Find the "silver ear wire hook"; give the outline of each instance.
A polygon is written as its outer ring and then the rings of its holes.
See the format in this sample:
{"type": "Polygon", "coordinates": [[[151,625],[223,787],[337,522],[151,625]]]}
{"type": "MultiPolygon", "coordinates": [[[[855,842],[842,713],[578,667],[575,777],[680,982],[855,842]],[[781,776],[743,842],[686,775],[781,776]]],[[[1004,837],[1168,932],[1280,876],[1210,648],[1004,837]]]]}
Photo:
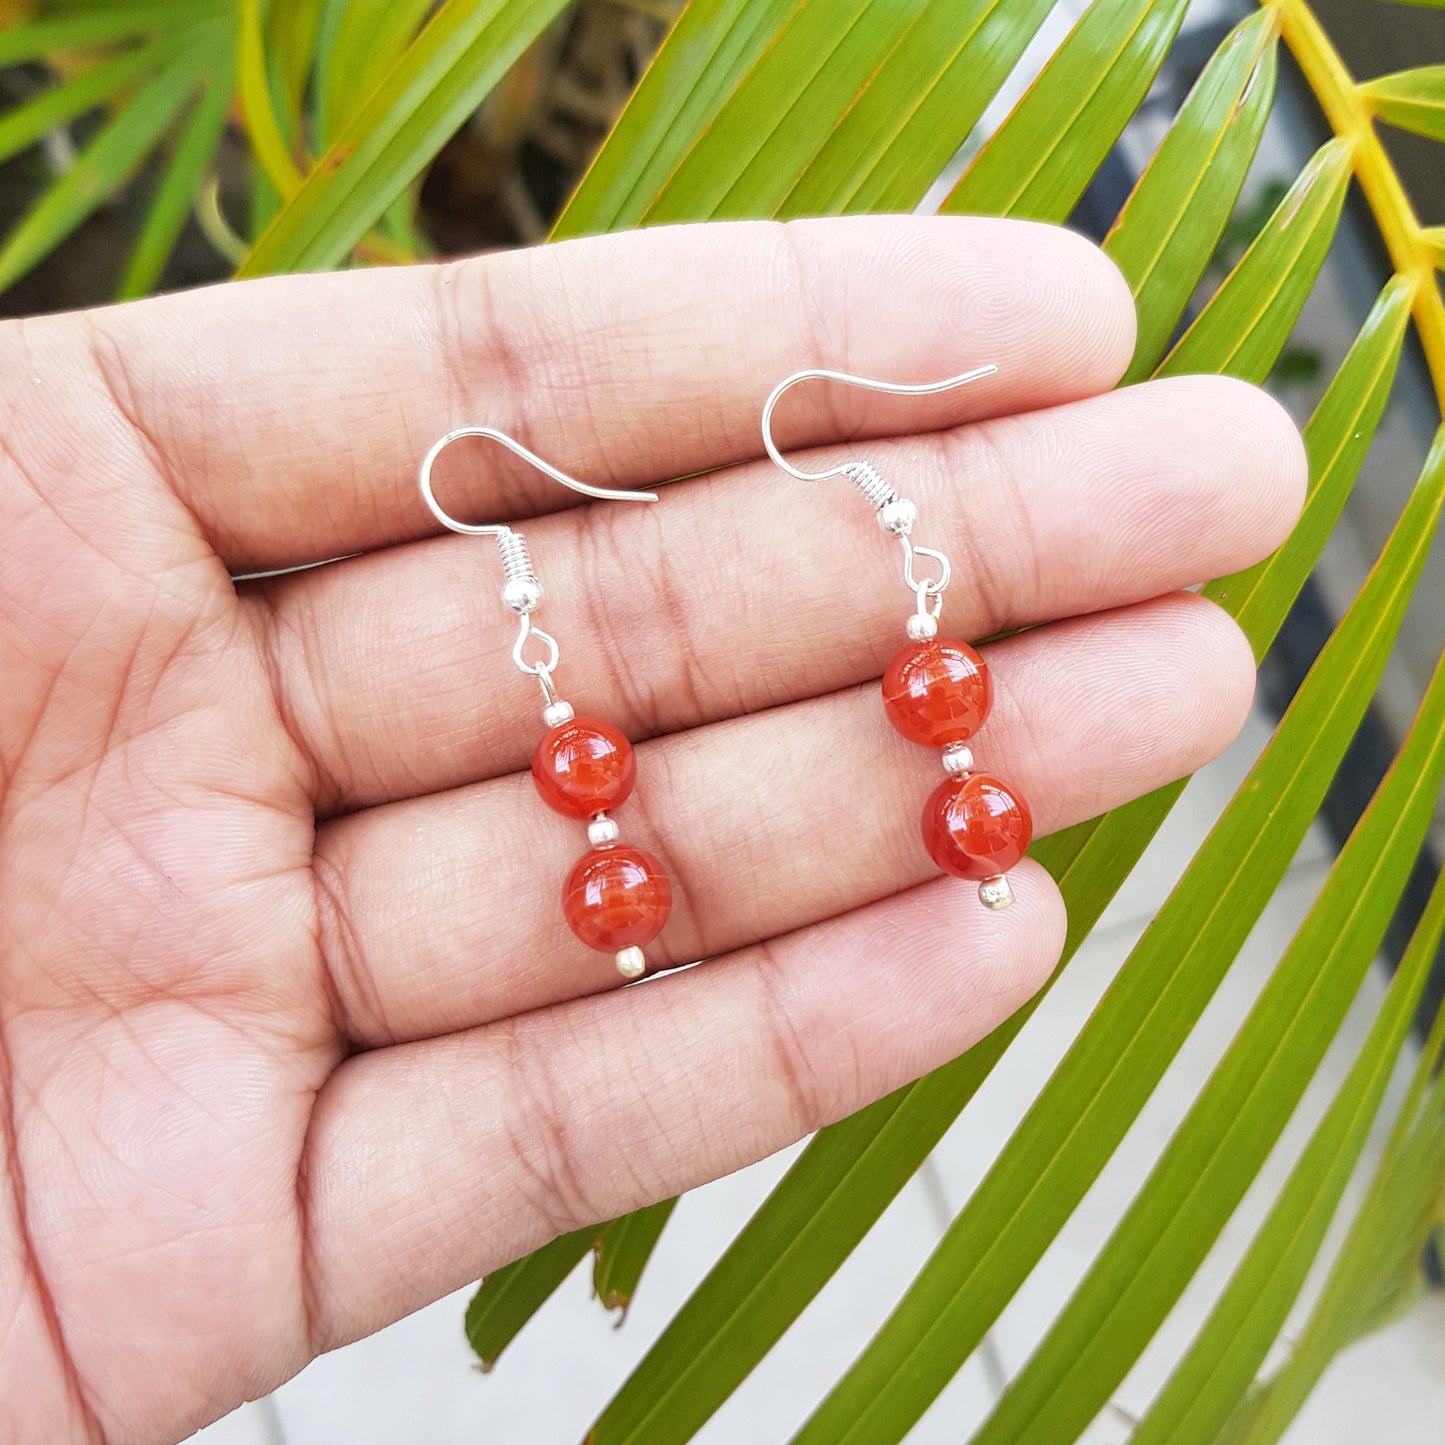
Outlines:
{"type": "Polygon", "coordinates": [[[501,596],[508,607],[519,615],[520,627],[511,655],[520,671],[538,679],[545,697],[544,718],[550,727],[573,716],[571,705],[559,699],[551,677],[560,656],[556,639],[532,623],[530,614],[541,604],[545,592],[534,570],[523,534],[506,524],[476,524],[463,522],[446,511],[436,499],[433,483],[433,468],[443,449],[462,438],[479,437],[497,442],[555,481],[581,495],[600,500],[658,502],[657,493],[609,489],[586,484],[549,463],[505,433],[490,427],[465,426],[448,431],[427,452],[420,467],[419,482],[423,499],[431,513],[443,526],[458,534],[496,537],[504,574],[501,596]],[[546,651],[542,660],[528,661],[527,644],[534,637],[546,651]]]}
{"type": "Polygon", "coordinates": [[[808,369],[791,374],[775,386],[764,404],[761,423],[764,446],[776,465],[794,478],[805,481],[820,481],[840,476],[847,476],[875,509],[881,527],[899,539],[904,553],[903,580],[916,597],[916,609],[908,624],[908,635],[918,641],[937,635],[943,593],[951,578],[951,562],[943,552],[911,543],[911,533],[918,516],[916,504],[900,496],[872,463],[860,457],[819,471],[806,471],[791,464],[778,449],[772,434],[772,415],[780,399],[792,386],[807,380],[826,380],[891,395],[920,396],[941,393],[997,373],[999,368],[992,363],[935,382],[918,384],[895,383],[827,369],[808,369]],[[938,563],[938,574],[933,578],[916,576],[915,559],[921,556],[938,563]]]}
{"type": "Polygon", "coordinates": [[[793,386],[807,380],[826,380],[886,394],[906,396],[920,396],[941,393],[997,373],[998,366],[988,364],[934,383],[913,384],[893,383],[827,369],[810,369],[797,372],[785,378],[773,389],[764,405],[761,424],[765,447],[772,460],[783,470],[798,480],[824,480],[843,475],[850,475],[850,467],[857,467],[859,463],[845,463],[818,472],[808,472],[794,466],[782,455],[772,436],[772,415],[783,395],[793,386]]]}
{"type": "Polygon", "coordinates": [[[549,463],[505,433],[490,427],[465,426],[449,431],[430,448],[422,462],[420,472],[421,492],[428,508],[441,524],[458,533],[473,535],[499,535],[512,529],[502,524],[473,524],[461,522],[443,509],[436,499],[432,481],[432,472],[437,458],[446,447],[461,439],[476,436],[497,442],[561,485],[587,497],[603,500],[657,502],[659,498],[656,493],[608,489],[586,484],[549,463]]]}

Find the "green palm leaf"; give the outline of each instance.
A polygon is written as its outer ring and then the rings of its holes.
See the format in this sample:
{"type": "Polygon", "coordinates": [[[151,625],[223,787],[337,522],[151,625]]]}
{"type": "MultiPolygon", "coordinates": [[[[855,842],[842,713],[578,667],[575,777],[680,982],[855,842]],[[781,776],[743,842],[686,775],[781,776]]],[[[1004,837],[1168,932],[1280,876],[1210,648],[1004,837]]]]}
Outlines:
{"type": "MultiPolygon", "coordinates": [[[[366,0],[52,0],[41,17],[0,33],[0,64],[26,63],[65,48],[95,49],[95,63],[0,118],[0,157],[101,105],[115,110],[0,248],[0,287],[24,273],[162,145],[168,153],[122,286],[128,296],[154,285],[212,161],[238,87],[256,168],[250,205],[265,229],[242,267],[246,274],[342,264],[379,220],[411,246],[409,190],[445,141],[563,8],[563,0],[450,0],[439,6],[366,0]]],[[[1353,177],[1396,270],[1307,428],[1312,490],[1297,534],[1265,563],[1207,585],[1263,655],[1327,542],[1381,422],[1412,318],[1439,397],[1445,401],[1445,311],[1434,275],[1445,239],[1420,225],[1373,127],[1379,121],[1445,139],[1445,66],[1353,83],[1306,0],[1262,0],[1206,67],[1105,242],[1137,298],[1141,330],[1128,380],[1204,370],[1263,382],[1277,362],[1331,246],[1353,177]],[[1279,43],[1291,52],[1334,133],[1167,355],[1253,163],[1273,104],[1279,43]]],[[[1014,1137],[883,1329],[801,1433],[804,1440],[899,1440],[1005,1306],[1105,1163],[1213,992],[1332,778],[1390,652],[1441,508],[1445,463],[1438,445],[1389,543],[1266,751],[1014,1137]]],[[[976,131],[1052,7],[1048,0],[691,0],[556,226],[558,236],[667,221],[913,208],[972,151],[976,131]]],[[[1358,984],[1417,847],[1445,760],[1443,683],[1435,681],[1387,779],[1255,1008],[1098,1260],[980,1436],[990,1444],[1075,1440],[1157,1330],[1277,1137],[1358,984]]],[[[1335,1350],[1409,1297],[1445,1185],[1445,1085],[1431,1072],[1445,1046],[1441,1018],[1367,1197],[1296,1350],[1272,1380],[1253,1381],[1320,1245],[1379,1103],[1445,915],[1439,889],[1373,1030],[1218,1305],[1140,1427],[1140,1441],[1275,1441],[1335,1350]]],[[[1036,1003],[960,1060],[816,1136],[598,1418],[594,1441],[683,1442],[697,1431],[837,1270],[988,1077],[1036,1003]]],[[[1186,9],[1183,0],[1095,0],[956,182],[944,208],[1064,220],[1084,193],[1165,62],[1186,9]]],[[[672,1209],[669,1201],[559,1240],[489,1277],[468,1310],[468,1336],[488,1366],[591,1248],[602,1302],[626,1308],[672,1209]]],[[[1182,791],[1182,782],[1038,844],[1070,907],[1065,967],[1182,791]]]]}
{"type": "Polygon", "coordinates": [[[446,0],[335,137],[332,144],[264,232],[237,274],[248,275],[331,266],[341,261],[457,129],[531,41],[562,10],[563,0],[446,0]]]}
{"type": "MultiPolygon", "coordinates": [[[[1406,747],[1335,864],[1318,899],[1242,1028],[1133,1203],[1060,1316],[977,1438],[980,1445],[1032,1438],[1067,1438],[1082,1431],[1107,1401],[1178,1299],[1274,1146],[1341,1023],[1378,950],[1426,833],[1445,772],[1445,676],[1443,669],[1427,694],[1406,747]]],[[[1407,512],[1400,526],[1422,525],[1431,535],[1445,491],[1445,450],[1442,445],[1422,480],[1423,514],[1407,512]]]]}
{"type": "Polygon", "coordinates": [[[123,299],[144,296],[156,285],[211,165],[226,123],[233,89],[229,68],[218,62],[217,72],[209,79],[171,155],[163,179],[153,199],[117,294],[123,299]]]}
{"type": "Polygon", "coordinates": [[[1241,23],[1204,71],[1103,245],[1129,282],[1140,318],[1135,353],[1124,384],[1140,380],[1154,369],[1221,238],[1259,144],[1274,98],[1278,25],[1276,12],[1267,9],[1241,23]]]}
{"type": "Polygon", "coordinates": [[[1384,77],[1362,87],[1362,93],[1379,116],[1398,127],[1437,139],[1445,139],[1445,65],[1436,65],[1384,77]]]}
{"type": "Polygon", "coordinates": [[[654,1248],[677,1203],[676,1199],[668,1199],[622,1218],[607,1226],[599,1238],[594,1273],[594,1292],[605,1308],[626,1312],[654,1248]]]}
{"type": "Polygon", "coordinates": [[[1132,1445],[1209,1445],[1227,1423],[1232,1403],[1243,1398],[1276,1339],[1315,1259],[1383,1101],[1384,1092],[1407,1039],[1413,1017],[1445,933],[1445,876],[1437,884],[1357,1061],[1302,1154],[1276,1204],[1193,1345],[1132,1435],[1132,1445]]]}
{"type": "Polygon", "coordinates": [[[1046,0],[916,0],[883,8],[860,0],[745,4],[735,0],[699,0],[686,11],[555,229],[558,237],[645,223],[913,206],[983,113],[991,90],[1003,81],[1050,8],[1046,0]],[[999,25],[1003,10],[1011,9],[1011,25],[999,25]]]}
{"type": "Polygon", "coordinates": [[[213,64],[221,33],[211,26],[206,44],[207,27],[197,27],[188,43],[90,142],[70,168],[46,191],[9,234],[0,250],[0,291],[6,288],[36,264],[125,182],[169,129],[213,64]]]}
{"type": "Polygon", "coordinates": [[[466,1336],[485,1369],[490,1369],[521,1326],[558,1287],[596,1244],[600,1225],[560,1236],[527,1256],[492,1273],[470,1302],[465,1319],[466,1336]]]}
{"type": "Polygon", "coordinates": [[[1167,55],[1187,8],[1187,0],[1096,0],[1057,51],[1024,98],[988,142],[945,204],[945,210],[1064,222],[1138,106],[1167,55]]]}

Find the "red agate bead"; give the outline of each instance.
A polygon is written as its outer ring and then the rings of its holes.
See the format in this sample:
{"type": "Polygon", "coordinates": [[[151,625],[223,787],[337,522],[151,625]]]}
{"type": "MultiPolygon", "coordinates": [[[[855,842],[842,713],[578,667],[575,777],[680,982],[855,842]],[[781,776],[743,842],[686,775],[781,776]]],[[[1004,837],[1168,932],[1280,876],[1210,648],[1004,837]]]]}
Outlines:
{"type": "Polygon", "coordinates": [[[577,716],[547,731],[539,742],[532,760],[532,775],[542,800],[562,815],[583,820],[622,803],[632,793],[636,777],[636,758],[631,744],[621,732],[606,722],[577,716]]]}
{"type": "Polygon", "coordinates": [[[884,675],[882,689],[885,712],[890,722],[906,738],[919,745],[941,747],[965,741],[979,729],[988,714],[992,699],[992,685],[986,664],[977,651],[962,641],[936,639],[903,647],[890,663],[884,675]]]}
{"type": "Polygon", "coordinates": [[[927,800],[922,817],[923,843],[939,868],[956,878],[982,880],[1008,871],[1024,857],[1032,837],[1032,815],[1023,800],[999,780],[979,773],[946,779],[927,800]]]}
{"type": "Polygon", "coordinates": [[[668,878],[657,858],[633,846],[615,846],[590,851],[579,860],[563,886],[562,904],[569,925],[582,942],[595,949],[607,951],[648,944],[662,931],[670,911],[672,889],[668,878]]]}

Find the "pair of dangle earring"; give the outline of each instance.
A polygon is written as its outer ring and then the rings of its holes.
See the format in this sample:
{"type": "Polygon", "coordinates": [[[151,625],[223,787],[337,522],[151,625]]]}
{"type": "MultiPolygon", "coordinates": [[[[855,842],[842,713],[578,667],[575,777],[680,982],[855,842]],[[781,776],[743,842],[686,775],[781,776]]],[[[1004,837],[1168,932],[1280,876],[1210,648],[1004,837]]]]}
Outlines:
{"type": "Polygon", "coordinates": [[[546,729],[533,754],[531,772],[541,801],[565,817],[586,822],[589,849],[570,872],[562,888],[562,909],[572,931],[587,946],[612,953],[619,973],[628,980],[643,976],[647,966],[643,948],[661,933],[671,908],[671,883],[657,859],[644,850],[621,843],[619,826],[610,813],[634,791],[637,759],[629,740],[609,722],[577,715],[572,705],[559,696],[552,677],[559,660],[559,643],[531,620],[544,595],[522,534],[507,525],[462,523],[436,501],[432,470],[443,449],[462,438],[475,437],[496,441],[564,487],[594,499],[656,503],[657,494],[605,489],[584,484],[548,463],[504,433],[488,427],[462,427],[445,434],[428,452],[421,466],[420,487],[426,504],[439,523],[462,535],[495,537],[503,567],[502,601],[519,617],[519,630],[511,654],[519,671],[538,680],[543,696],[542,721],[546,729]]]}
{"type": "Polygon", "coordinates": [[[904,583],[914,595],[915,606],[906,623],[907,642],[887,665],[882,684],[883,711],[895,729],[914,744],[940,749],[945,777],[926,801],[921,819],[923,843],[938,868],[954,877],[977,882],[980,901],[991,909],[1006,909],[1015,899],[1007,874],[1025,855],[1032,837],[1032,816],[1020,794],[999,779],[976,771],[968,741],[984,723],[992,704],[992,681],[985,661],[969,643],[938,636],[943,594],[950,581],[951,563],[944,552],[914,544],[911,537],[919,516],[916,504],[898,494],[869,461],[856,459],[813,472],[795,467],[781,454],[772,437],[772,415],[779,401],[790,388],[806,380],[825,380],[894,395],[922,396],[946,391],[997,373],[991,364],[932,384],[896,384],[824,369],[802,370],[780,381],[768,398],[762,414],[762,438],[772,460],[793,478],[810,482],[846,476],[875,509],[880,527],[902,544],[904,583]],[[919,575],[918,558],[932,564],[933,576],[919,575]]]}
{"type": "MultiPolygon", "coordinates": [[[[939,637],[939,619],[952,568],[946,553],[911,541],[919,512],[867,460],[853,460],[818,471],[804,471],[787,461],[774,442],[770,423],[779,400],[792,386],[807,380],[827,380],[895,395],[916,396],[942,392],[992,374],[998,369],[990,365],[928,385],[893,384],[820,368],[795,373],[776,385],[763,408],[762,433],[767,452],[782,470],[804,482],[848,477],[875,509],[880,526],[902,546],[904,580],[916,603],[906,622],[907,644],[892,658],[881,685],[885,716],[912,743],[940,749],[945,776],[925,803],[921,825],[925,848],[943,873],[978,882],[980,900],[991,909],[1007,908],[1015,899],[1006,873],[1025,855],[1032,836],[1031,814],[1020,794],[995,777],[975,771],[968,743],[992,708],[992,683],[984,658],[966,642],[939,637]],[[918,558],[934,565],[934,575],[919,575],[918,558]]],[[[671,908],[671,884],[658,861],[644,850],[623,844],[611,812],[632,793],[636,778],[636,755],[625,736],[606,721],[578,716],[552,681],[560,654],[556,640],[531,620],[544,596],[521,533],[507,525],[463,523],[440,506],[431,473],[443,449],[465,437],[495,440],[556,482],[586,497],[609,501],[657,502],[656,494],[599,488],[577,481],[495,428],[463,426],[439,438],[421,463],[420,486],[426,505],[441,524],[458,534],[495,537],[503,567],[502,600],[520,619],[512,657],[520,672],[537,679],[542,691],[544,733],[533,755],[531,774],[542,801],[566,817],[586,822],[589,847],[562,887],[562,909],[572,931],[588,946],[613,953],[618,972],[629,981],[646,973],[644,947],[660,934],[671,908]]]]}

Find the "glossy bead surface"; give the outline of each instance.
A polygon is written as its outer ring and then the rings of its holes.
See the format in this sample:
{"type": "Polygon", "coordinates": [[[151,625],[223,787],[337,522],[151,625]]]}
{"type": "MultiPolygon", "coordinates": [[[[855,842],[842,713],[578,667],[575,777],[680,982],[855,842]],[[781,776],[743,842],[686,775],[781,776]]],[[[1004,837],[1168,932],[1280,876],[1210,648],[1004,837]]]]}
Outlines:
{"type": "Polygon", "coordinates": [[[556,811],[571,818],[585,819],[619,804],[632,793],[636,776],[636,757],[630,742],[614,726],[596,719],[575,717],[548,730],[537,745],[532,762],[532,771],[537,790],[543,801],[556,811]]]}
{"type": "Polygon", "coordinates": [[[992,686],[987,667],[980,655],[969,645],[958,640],[937,639],[904,646],[889,663],[882,685],[885,712],[891,724],[906,738],[920,745],[939,747],[964,742],[978,730],[987,716],[992,700],[992,686]]]}
{"type": "Polygon", "coordinates": [[[936,864],[946,873],[958,878],[979,881],[1006,872],[1024,857],[1032,837],[1032,819],[1028,807],[1020,797],[999,780],[979,773],[961,778],[949,777],[930,796],[923,811],[922,833],[925,846],[936,864]]]}
{"type": "Polygon", "coordinates": [[[600,950],[613,951],[648,944],[660,933],[668,918],[672,892],[670,882],[657,859],[643,850],[630,846],[617,846],[586,853],[566,879],[561,900],[568,924],[583,943],[600,950]]]}

